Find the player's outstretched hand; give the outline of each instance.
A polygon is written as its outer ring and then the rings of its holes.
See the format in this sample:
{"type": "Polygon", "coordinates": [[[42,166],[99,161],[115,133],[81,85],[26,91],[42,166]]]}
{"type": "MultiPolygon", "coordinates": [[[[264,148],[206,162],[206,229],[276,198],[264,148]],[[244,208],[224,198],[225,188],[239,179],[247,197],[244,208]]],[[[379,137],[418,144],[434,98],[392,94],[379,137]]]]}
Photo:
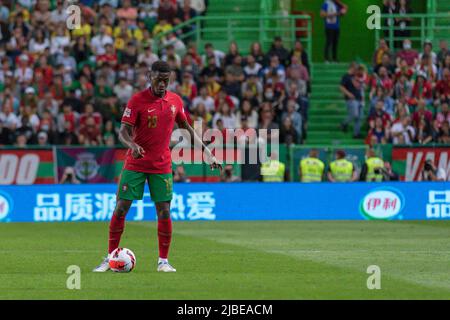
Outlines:
{"type": "Polygon", "coordinates": [[[218,162],[216,158],[214,156],[211,160],[211,162],[210,166],[211,170],[218,169],[219,169],[221,173],[222,171],[222,165],[219,163],[218,162]]]}
{"type": "Polygon", "coordinates": [[[131,149],[133,158],[138,159],[143,157],[145,153],[145,150],[140,146],[136,144],[134,144],[131,149]]]}

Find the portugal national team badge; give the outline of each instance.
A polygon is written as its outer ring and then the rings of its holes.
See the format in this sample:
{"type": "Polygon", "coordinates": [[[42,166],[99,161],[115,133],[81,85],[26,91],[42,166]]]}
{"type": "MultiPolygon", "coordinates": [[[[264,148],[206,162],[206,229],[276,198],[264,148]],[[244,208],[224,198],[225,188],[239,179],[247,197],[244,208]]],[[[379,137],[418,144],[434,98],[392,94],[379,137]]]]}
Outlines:
{"type": "Polygon", "coordinates": [[[122,191],[125,192],[127,191],[128,187],[127,183],[126,185],[125,183],[122,187],[122,191]]]}
{"type": "Polygon", "coordinates": [[[176,107],[175,105],[171,105],[171,107],[170,108],[173,114],[174,115],[175,115],[176,107]]]}

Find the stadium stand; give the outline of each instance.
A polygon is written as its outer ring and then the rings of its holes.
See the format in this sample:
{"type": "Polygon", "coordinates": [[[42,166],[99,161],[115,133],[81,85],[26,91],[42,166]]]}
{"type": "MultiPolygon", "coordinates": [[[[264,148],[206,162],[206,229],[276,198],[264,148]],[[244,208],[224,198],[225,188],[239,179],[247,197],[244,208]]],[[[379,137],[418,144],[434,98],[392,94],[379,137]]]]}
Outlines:
{"type": "MultiPolygon", "coordinates": [[[[450,144],[449,131],[450,114],[448,110],[450,74],[450,55],[446,41],[448,26],[446,18],[427,20],[423,14],[415,21],[435,32],[410,37],[411,49],[396,32],[384,29],[384,36],[377,35],[377,46],[372,63],[358,60],[350,77],[359,84],[365,103],[361,136],[353,137],[351,130],[340,131],[340,125],[347,115],[346,104],[339,86],[342,77],[348,70],[349,63],[312,63],[311,22],[306,19],[305,37],[296,38],[299,18],[291,15],[280,21],[271,1],[163,0],[143,1],[119,0],[79,1],[81,12],[81,27],[70,31],[66,25],[68,14],[64,9],[71,3],[60,0],[39,0],[35,1],[2,1],[0,9],[1,38],[0,43],[1,64],[0,73],[0,145],[20,147],[61,145],[118,146],[117,132],[124,106],[132,94],[149,86],[145,75],[152,63],[159,59],[167,61],[175,72],[169,88],[181,95],[192,121],[202,119],[208,128],[256,128],[281,129],[280,141],[283,145],[330,146],[430,143],[450,144]]],[[[437,16],[449,10],[447,1],[436,1],[427,11],[437,16]]]]}

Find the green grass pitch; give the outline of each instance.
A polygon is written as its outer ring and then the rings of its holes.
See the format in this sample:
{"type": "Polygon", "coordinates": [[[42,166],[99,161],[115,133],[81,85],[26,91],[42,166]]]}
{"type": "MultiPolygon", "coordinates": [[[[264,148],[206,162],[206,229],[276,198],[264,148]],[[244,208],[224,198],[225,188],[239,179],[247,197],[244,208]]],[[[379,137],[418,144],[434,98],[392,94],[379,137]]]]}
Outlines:
{"type": "Polygon", "coordinates": [[[157,249],[156,222],[128,222],[120,245],[134,250],[138,264],[133,272],[126,274],[112,273],[97,274],[90,272],[100,261],[106,250],[108,223],[22,223],[0,224],[0,299],[265,299],[450,299],[450,252],[449,248],[450,222],[444,222],[304,221],[261,221],[257,222],[174,222],[174,236],[169,260],[178,269],[176,274],[156,273],[157,249]],[[378,265],[381,270],[381,290],[369,290],[366,285],[368,265],[378,265]],[[66,289],[68,265],[78,265],[81,269],[81,290],[66,289]]]}

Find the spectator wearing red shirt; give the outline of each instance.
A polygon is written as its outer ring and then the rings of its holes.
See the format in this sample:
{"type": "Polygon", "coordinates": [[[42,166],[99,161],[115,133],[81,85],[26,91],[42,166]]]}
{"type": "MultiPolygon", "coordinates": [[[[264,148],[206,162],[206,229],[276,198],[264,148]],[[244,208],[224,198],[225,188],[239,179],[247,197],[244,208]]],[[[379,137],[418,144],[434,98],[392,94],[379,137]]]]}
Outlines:
{"type": "Polygon", "coordinates": [[[394,85],[392,80],[389,76],[387,68],[383,66],[381,66],[378,71],[378,74],[375,74],[372,80],[370,96],[370,99],[372,99],[377,90],[378,87],[382,87],[388,96],[393,96],[393,89],[394,85]]]}
{"type": "Polygon", "coordinates": [[[55,77],[54,75],[54,80],[50,90],[52,94],[54,99],[60,102],[64,99],[65,95],[64,87],[63,82],[63,77],[60,75],[56,75],[55,77]]]}
{"type": "Polygon", "coordinates": [[[117,55],[115,52],[113,45],[109,43],[105,45],[105,53],[100,55],[96,56],[96,62],[99,66],[103,64],[104,63],[109,63],[110,66],[114,68],[116,67],[118,60],[117,55]]]}
{"type": "Polygon", "coordinates": [[[94,123],[97,129],[101,130],[102,118],[102,117],[100,113],[95,111],[93,106],[91,103],[87,103],[84,108],[84,113],[81,114],[79,120],[80,130],[84,128],[86,125],[89,118],[90,118],[94,119],[94,123]]]}
{"type": "Polygon", "coordinates": [[[87,117],[86,119],[85,126],[82,127],[79,132],[79,143],[85,145],[102,145],[103,143],[102,139],[101,132],[98,128],[93,117],[87,117]]]}
{"type": "Polygon", "coordinates": [[[59,114],[57,120],[58,130],[62,136],[63,136],[68,133],[74,133],[75,131],[79,116],[78,114],[73,111],[71,105],[65,103],[62,107],[62,113],[59,114]]]}
{"type": "Polygon", "coordinates": [[[51,86],[53,79],[53,70],[52,66],[48,65],[47,56],[43,55],[39,58],[38,62],[39,64],[35,69],[35,73],[39,72],[43,75],[43,80],[47,86],[51,86]]]}
{"type": "Polygon", "coordinates": [[[374,123],[377,117],[382,119],[383,127],[384,127],[389,123],[391,122],[391,117],[384,109],[384,102],[383,100],[379,100],[376,104],[374,109],[372,111],[369,116],[369,127],[374,127],[374,123]]]}
{"type": "Polygon", "coordinates": [[[412,95],[409,104],[416,105],[420,99],[427,99],[426,104],[431,104],[433,95],[432,87],[431,83],[427,81],[426,75],[423,73],[418,73],[417,78],[415,82],[412,91],[412,95]]]}
{"type": "Polygon", "coordinates": [[[436,99],[442,101],[450,101],[450,69],[446,68],[444,69],[443,70],[443,74],[442,79],[438,81],[435,88],[436,94],[436,99]]]}
{"type": "Polygon", "coordinates": [[[418,100],[417,110],[413,113],[412,120],[413,126],[418,129],[421,119],[425,119],[428,125],[431,125],[433,118],[432,112],[426,109],[426,105],[427,105],[426,101],[423,99],[419,99],[421,100],[418,100]]]}
{"type": "Polygon", "coordinates": [[[407,79],[411,79],[414,74],[414,69],[408,65],[407,61],[405,59],[401,59],[399,60],[399,64],[397,67],[395,71],[395,79],[397,79],[397,80],[403,75],[407,77],[407,79]]]}
{"type": "Polygon", "coordinates": [[[397,65],[398,67],[400,63],[400,59],[405,59],[408,65],[408,66],[412,67],[416,65],[419,58],[419,54],[416,50],[412,49],[412,47],[411,40],[407,39],[406,38],[403,42],[403,50],[399,51],[397,55],[397,65]]]}
{"type": "Polygon", "coordinates": [[[158,11],[158,21],[162,20],[166,20],[167,21],[171,24],[173,25],[174,23],[174,18],[176,17],[177,13],[177,5],[172,2],[173,1],[167,0],[160,0],[158,11]]]}
{"type": "Polygon", "coordinates": [[[226,103],[229,106],[230,110],[233,110],[235,106],[233,101],[223,88],[221,88],[215,99],[215,108],[217,112],[218,110],[218,109],[222,102],[226,103]]]}

